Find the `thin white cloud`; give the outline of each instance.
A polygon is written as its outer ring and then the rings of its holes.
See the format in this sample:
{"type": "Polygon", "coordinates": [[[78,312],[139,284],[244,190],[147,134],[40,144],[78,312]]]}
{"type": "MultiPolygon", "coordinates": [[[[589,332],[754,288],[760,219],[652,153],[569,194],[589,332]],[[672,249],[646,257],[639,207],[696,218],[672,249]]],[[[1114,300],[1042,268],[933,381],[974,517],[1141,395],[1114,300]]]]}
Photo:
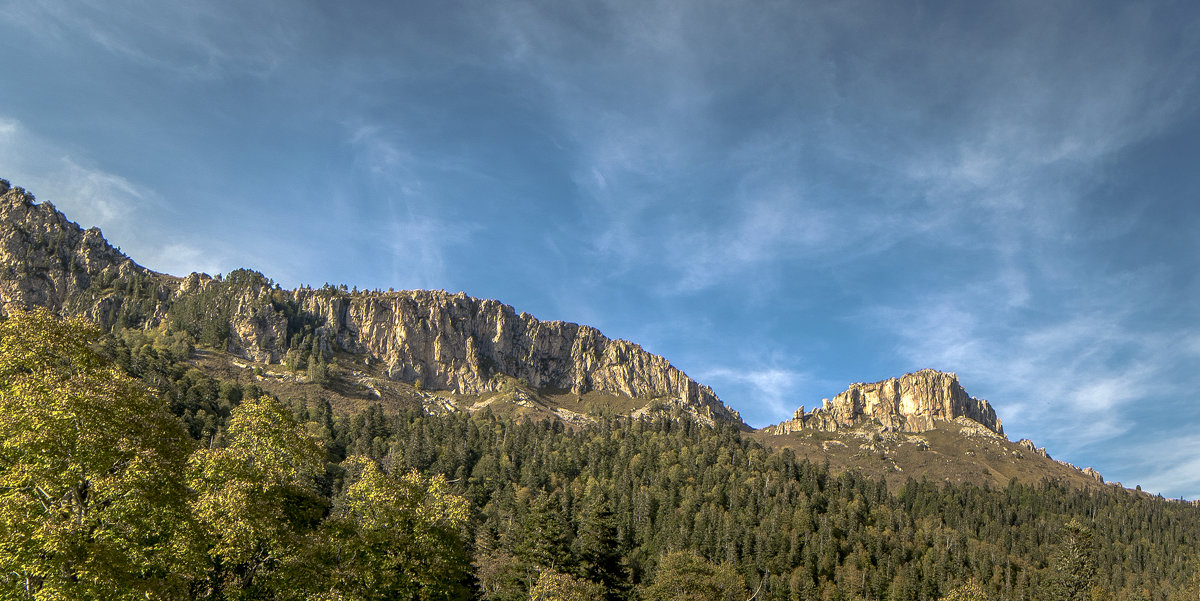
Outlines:
{"type": "Polygon", "coordinates": [[[392,252],[392,280],[405,288],[446,288],[451,278],[451,272],[447,257],[447,247],[462,244],[470,233],[470,226],[420,217],[392,221],[387,229],[390,239],[388,246],[392,252]]]}
{"type": "Polygon", "coordinates": [[[187,244],[174,243],[152,249],[148,255],[144,257],[138,256],[135,260],[158,272],[176,275],[183,275],[195,272],[214,274],[220,273],[227,270],[227,261],[213,256],[207,251],[187,244]]]}
{"type": "Polygon", "coordinates": [[[695,374],[696,379],[722,389],[727,389],[742,398],[738,399],[744,418],[753,422],[758,427],[763,426],[790,418],[798,405],[795,394],[800,385],[807,380],[807,375],[798,371],[775,367],[759,368],[747,366],[740,368],[719,367],[701,371],[695,374]]]}
{"type": "Polygon", "coordinates": [[[69,156],[64,156],[61,162],[62,168],[55,176],[56,187],[46,191],[51,192],[65,203],[62,208],[74,217],[84,222],[96,224],[111,230],[124,229],[132,213],[152,202],[150,194],[123,177],[96,169],[82,166],[69,156]]]}
{"type": "MultiPolygon", "coordinates": [[[[469,172],[478,177],[470,168],[451,160],[435,167],[411,154],[397,139],[399,135],[377,125],[360,123],[349,127],[349,143],[354,150],[355,161],[367,174],[375,191],[377,205],[373,210],[385,209],[387,214],[371,229],[382,247],[391,250],[391,281],[404,288],[445,288],[451,279],[447,256],[451,248],[464,244],[479,226],[466,219],[453,220],[440,214],[437,200],[424,181],[424,174],[431,170],[469,172]]],[[[341,198],[339,202],[346,204],[351,199],[341,198]]]]}
{"type": "Polygon", "coordinates": [[[684,14],[667,4],[643,4],[634,12],[619,3],[607,3],[583,10],[581,6],[514,3],[479,16],[514,76],[526,79],[536,91],[531,94],[553,119],[574,165],[573,176],[589,228],[586,241],[612,274],[642,265],[647,256],[663,253],[663,248],[646,248],[644,227],[665,217],[648,213],[675,204],[674,215],[691,203],[685,195],[664,199],[654,191],[693,174],[710,123],[709,90],[702,78],[704,58],[692,54],[684,14]]]}
{"type": "Polygon", "coordinates": [[[162,211],[165,205],[156,192],[122,176],[89,164],[64,152],[58,145],[28,130],[17,120],[0,116],[0,163],[7,171],[0,176],[34,193],[39,201],[48,201],[83,228],[99,227],[108,241],[139,263],[156,271],[178,275],[199,271],[216,273],[227,268],[225,254],[211,245],[203,247],[181,239],[162,240],[163,233],[153,226],[153,215],[162,211]]]}
{"type": "MultiPolygon", "coordinates": [[[[999,16],[1016,24],[1012,30],[980,41],[946,32],[921,44],[897,25],[912,16],[858,8],[822,11],[808,7],[731,14],[711,6],[640,3],[636,11],[623,2],[608,2],[582,13],[570,5],[510,4],[483,19],[511,69],[529,79],[550,114],[555,115],[577,164],[575,179],[587,209],[593,247],[617,276],[644,267],[661,272],[670,283],[664,292],[691,293],[736,280],[744,267],[801,257],[839,262],[874,255],[923,232],[945,231],[946,245],[1021,245],[1023,236],[1063,236],[1059,224],[1114,153],[1162,129],[1184,105],[1182,92],[1161,94],[1177,81],[1194,88],[1195,74],[1157,65],[1154,24],[1130,8],[1130,25],[1117,32],[1079,28],[1070,11],[1046,10],[1038,19],[1018,18],[1002,7],[999,16]],[[744,179],[758,189],[806,188],[806,179],[823,177],[805,155],[816,154],[862,168],[839,190],[805,194],[803,209],[790,211],[781,222],[799,225],[801,233],[833,244],[797,246],[771,230],[749,231],[747,219],[707,220],[703,214],[715,206],[776,205],[774,201],[737,192],[710,192],[692,183],[717,170],[725,181],[744,179]],[[778,112],[756,124],[734,129],[726,120],[748,116],[723,95],[754,102],[773,93],[791,101],[767,105],[778,112]],[[871,51],[848,53],[838,51],[856,36],[871,36],[871,51]],[[981,241],[962,221],[983,221],[993,235],[981,241]],[[1069,26],[1078,40],[1064,51],[1060,34],[1069,26]],[[930,96],[953,107],[952,111],[927,105],[930,96]],[[914,56],[912,64],[897,64],[895,56],[914,56]],[[653,191],[675,189],[669,198],[653,191]]],[[[1012,303],[1028,301],[1014,270],[1012,303]]]]}
{"type": "Polygon", "coordinates": [[[919,186],[928,203],[953,211],[985,211],[993,231],[1018,239],[1027,235],[1056,239],[1073,234],[1066,223],[1086,208],[1081,197],[1106,176],[1105,169],[1120,152],[1169,128],[1188,107],[1186,99],[1194,96],[1199,77],[1186,61],[1164,61],[1160,32],[1149,15],[1154,9],[1132,6],[1122,7],[1121,28],[1080,26],[1079,16],[1055,9],[1041,19],[1025,19],[1012,43],[982,57],[964,51],[933,58],[936,72],[961,73],[963,63],[988,60],[987,69],[969,89],[970,99],[958,106],[968,119],[948,124],[941,138],[934,138],[907,157],[899,157],[910,180],[919,186]],[[1071,30],[1071,44],[1062,43],[1063,29],[1071,30]]]}
{"type": "Polygon", "coordinates": [[[1183,337],[1183,341],[1180,345],[1183,351],[1195,356],[1200,356],[1200,331],[1183,337]]]}
{"type": "Polygon", "coordinates": [[[755,270],[768,266],[788,255],[799,256],[828,253],[844,245],[832,239],[834,214],[804,201],[800,192],[790,187],[783,186],[776,190],[744,195],[730,205],[731,218],[713,220],[711,214],[703,219],[685,220],[658,240],[663,245],[664,263],[677,278],[662,289],[669,294],[694,293],[734,279],[743,281],[748,289],[769,285],[770,278],[759,278],[755,270]]]}
{"type": "Polygon", "coordinates": [[[87,166],[64,152],[54,144],[27,130],[15,119],[0,118],[0,162],[8,171],[4,176],[16,185],[20,185],[33,192],[41,200],[50,200],[59,209],[86,227],[99,226],[109,234],[130,229],[129,217],[153,201],[153,194],[123,177],[92,166],[87,166]]]}
{"type": "Polygon", "coordinates": [[[1168,434],[1161,434],[1142,440],[1122,445],[1123,469],[1126,473],[1137,475],[1137,480],[1122,481],[1123,486],[1132,488],[1137,485],[1150,492],[1172,491],[1165,496],[1200,500],[1200,434],[1172,432],[1168,434]]]}
{"type": "Polygon", "coordinates": [[[311,22],[300,4],[260,2],[233,7],[198,3],[157,3],[85,0],[77,1],[40,0],[35,2],[10,2],[3,7],[7,18],[40,35],[48,45],[72,45],[83,39],[130,64],[190,79],[209,80],[231,74],[265,75],[273,71],[293,53],[301,35],[292,22],[311,22]]]}
{"type": "MultiPolygon", "coordinates": [[[[1105,307],[1093,302],[1087,313],[1069,314],[1050,320],[990,296],[986,287],[928,294],[877,308],[865,319],[896,339],[895,351],[914,365],[958,372],[969,392],[991,398],[1011,435],[1034,438],[1057,455],[1072,456],[1102,448],[1136,429],[1161,427],[1157,422],[1166,414],[1189,411],[1187,406],[1159,397],[1187,389],[1188,383],[1177,380],[1190,359],[1180,355],[1171,341],[1178,334],[1144,329],[1124,298],[1110,298],[1105,307]]],[[[1087,296],[1095,290],[1108,290],[1112,282],[1098,282],[1078,293],[1087,296]]],[[[1041,313],[1050,308],[1050,299],[1040,298],[1041,313]]],[[[1145,280],[1136,287],[1154,289],[1153,280],[1145,280]]]]}

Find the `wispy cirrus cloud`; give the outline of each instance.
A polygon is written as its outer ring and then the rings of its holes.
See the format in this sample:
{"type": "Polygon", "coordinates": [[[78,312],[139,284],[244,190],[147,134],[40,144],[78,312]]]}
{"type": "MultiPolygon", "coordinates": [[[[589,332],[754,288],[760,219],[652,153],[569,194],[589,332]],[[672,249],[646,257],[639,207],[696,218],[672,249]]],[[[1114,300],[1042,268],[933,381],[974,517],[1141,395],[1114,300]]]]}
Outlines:
{"type": "MultiPolygon", "coordinates": [[[[378,240],[378,246],[390,251],[391,280],[402,287],[421,288],[441,288],[450,278],[448,251],[466,242],[476,226],[468,219],[455,219],[441,214],[438,200],[425,181],[430,171],[445,172],[463,168],[450,161],[435,166],[406,149],[398,139],[401,135],[376,125],[360,123],[350,128],[348,141],[354,152],[355,161],[369,178],[368,187],[374,191],[374,211],[387,213],[385,218],[368,228],[378,240]]],[[[339,200],[346,208],[339,213],[353,215],[355,200],[343,196],[339,200]]]]}
{"type": "Polygon", "coordinates": [[[1173,432],[1154,440],[1124,448],[1124,473],[1137,475],[1137,482],[1123,482],[1125,486],[1132,487],[1136,484],[1148,491],[1172,491],[1171,496],[1188,499],[1200,499],[1200,437],[1193,432],[1173,432]]]}
{"type": "MultiPolygon", "coordinates": [[[[1128,458],[1121,457],[1176,419],[1195,419],[1194,410],[1185,398],[1191,386],[1200,383],[1188,367],[1193,360],[1178,353],[1176,339],[1198,333],[1146,327],[1143,314],[1125,299],[1113,298],[1081,304],[1075,311],[1069,302],[1053,314],[1046,314],[1048,299],[1039,296],[1036,311],[1006,303],[1003,294],[990,295],[985,287],[962,291],[933,293],[911,299],[909,303],[876,308],[866,319],[895,339],[894,351],[914,365],[957,371],[970,393],[991,398],[1012,436],[1033,438],[1057,455],[1069,458],[1087,455],[1101,458],[1097,465],[1109,477],[1126,480],[1138,472],[1128,472],[1128,458]],[[1111,450],[1115,440],[1121,440],[1121,452],[1111,450]]],[[[1115,296],[1109,286],[1129,286],[1128,282],[1097,282],[1093,287],[1076,292],[1081,296],[1115,296]]],[[[1132,287],[1154,289],[1154,279],[1148,277],[1132,287]]]]}
{"type": "Polygon", "coordinates": [[[57,206],[82,222],[110,230],[120,230],[127,227],[128,218],[139,209],[154,202],[153,194],[125,178],[82,163],[63,149],[26,128],[17,120],[0,116],[0,162],[8,170],[5,177],[39,195],[41,199],[51,200],[57,206]]]}
{"type": "Polygon", "coordinates": [[[939,27],[937,36],[912,35],[928,24],[900,10],[791,10],[730,14],[704,4],[682,12],[668,3],[652,3],[635,11],[623,2],[608,2],[585,11],[574,5],[517,4],[488,19],[493,39],[512,70],[525,76],[557,123],[576,165],[575,179],[594,230],[591,243],[618,276],[650,263],[671,282],[662,292],[690,294],[736,280],[747,267],[804,256],[828,263],[885,252],[900,241],[940,229],[948,244],[979,243],[979,229],[990,230],[989,244],[1019,244],[1025,235],[1054,236],[1055,212],[1070,214],[1081,191],[1094,184],[1107,157],[1161,129],[1181,107],[1187,90],[1196,77],[1176,64],[1158,66],[1154,20],[1131,8],[1128,28],[1083,30],[1068,48],[1061,44],[1062,27],[1075,27],[1080,16],[1068,10],[1040,9],[1036,20],[1017,9],[996,9],[996,19],[1013,27],[1003,34],[939,27]],[[770,206],[787,227],[756,228],[754,209],[770,206]],[[839,52],[861,35],[875,41],[869,52],[839,52]],[[733,206],[753,208],[729,219],[703,218],[733,206]],[[792,197],[780,202],[779,191],[790,189],[792,197]],[[1110,57],[1097,70],[1096,55],[1110,57]]]}
{"type": "Polygon", "coordinates": [[[210,80],[232,73],[242,75],[264,75],[276,69],[295,49],[302,33],[292,24],[311,20],[299,13],[303,7],[294,3],[256,3],[252,6],[212,4],[165,4],[138,2],[62,2],[58,0],[39,0],[31,2],[3,2],[4,17],[40,34],[49,45],[72,45],[83,39],[126,63],[184,78],[210,80]]]}
{"type": "Polygon", "coordinates": [[[155,230],[153,215],[162,211],[165,203],[156,192],[126,178],[72,156],[56,144],[29,130],[16,120],[0,116],[0,164],[7,171],[0,176],[35,193],[39,201],[49,201],[84,228],[99,227],[109,241],[140,263],[154,270],[174,274],[184,274],[196,271],[215,273],[227,268],[223,253],[214,247],[204,248],[192,242],[166,236],[155,230]]]}

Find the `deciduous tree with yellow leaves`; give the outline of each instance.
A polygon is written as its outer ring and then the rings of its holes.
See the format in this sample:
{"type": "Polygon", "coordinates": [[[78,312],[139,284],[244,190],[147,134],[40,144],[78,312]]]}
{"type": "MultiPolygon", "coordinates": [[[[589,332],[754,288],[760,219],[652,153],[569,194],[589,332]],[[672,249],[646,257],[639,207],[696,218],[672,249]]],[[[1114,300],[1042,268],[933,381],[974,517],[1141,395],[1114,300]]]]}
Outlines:
{"type": "Polygon", "coordinates": [[[91,347],[102,333],[82,321],[63,320],[44,310],[29,312],[15,311],[0,324],[0,597],[11,599],[118,599],[177,598],[183,595],[196,556],[192,547],[184,470],[193,442],[155,394],[110,364],[91,347]]]}

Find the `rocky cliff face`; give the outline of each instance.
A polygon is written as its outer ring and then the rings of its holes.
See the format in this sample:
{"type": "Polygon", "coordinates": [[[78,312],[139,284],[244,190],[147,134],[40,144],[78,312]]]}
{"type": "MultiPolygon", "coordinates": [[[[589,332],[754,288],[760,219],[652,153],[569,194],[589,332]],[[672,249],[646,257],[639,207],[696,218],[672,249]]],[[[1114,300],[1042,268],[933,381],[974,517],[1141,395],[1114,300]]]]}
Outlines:
{"type": "Polygon", "coordinates": [[[835,431],[876,420],[886,429],[910,432],[920,432],[933,429],[936,421],[947,421],[964,416],[998,434],[1003,434],[1002,424],[987,401],[970,397],[961,386],[955,374],[927,369],[874,383],[855,383],[832,400],[824,399],[822,405],[807,413],[802,405],[792,419],[767,428],[768,433],[784,434],[805,429],[835,431]]]}
{"type": "Polygon", "coordinates": [[[707,405],[717,402],[712,390],[697,384],[661,357],[647,353],[634,343],[606,338],[595,328],[557,321],[543,322],[494,300],[480,300],[461,294],[422,290],[401,292],[324,295],[318,291],[302,290],[295,294],[304,311],[318,317],[321,337],[342,350],[372,355],[387,364],[390,376],[403,381],[422,381],[425,386],[472,394],[493,390],[492,376],[501,373],[526,381],[535,388],[567,390],[579,394],[594,390],[618,393],[635,397],[675,397],[707,405]]]}
{"type": "Polygon", "coordinates": [[[0,187],[0,298],[1,306],[43,306],[59,312],[85,316],[105,326],[154,327],[161,323],[190,324],[201,322],[220,330],[213,338],[225,341],[229,353],[258,362],[279,362],[293,345],[297,323],[306,324],[316,346],[325,354],[341,351],[365,355],[386,365],[388,377],[428,388],[473,395],[497,390],[501,374],[525,381],[532,387],[579,394],[595,391],[659,400],[663,406],[683,408],[703,419],[729,421],[745,426],[736,412],[722,404],[710,388],[698,384],[665,360],[628,341],[608,339],[594,328],[559,321],[543,322],[499,302],[437,291],[353,292],[335,288],[282,290],[256,272],[240,271],[221,281],[200,273],[177,279],[147,271],[107,244],[98,229],[83,230],[48,203],[35,204],[32,195],[3,181],[0,187]]]}
{"type": "MultiPolygon", "coordinates": [[[[350,292],[334,289],[303,289],[292,291],[273,289],[265,278],[256,285],[242,285],[220,291],[227,297],[229,312],[229,351],[242,357],[265,363],[279,362],[288,350],[289,322],[280,305],[288,305],[314,326],[314,343],[325,354],[341,351],[367,356],[383,364],[390,379],[472,396],[497,391],[504,385],[500,374],[521,380],[536,389],[579,394],[595,391],[663,401],[664,406],[685,408],[704,421],[731,421],[742,424],[739,414],[722,403],[709,387],[696,383],[662,357],[648,353],[632,342],[608,339],[594,328],[561,321],[542,321],[502,303],[442,291],[350,292]]],[[[197,273],[184,279],[174,298],[182,299],[220,287],[224,284],[197,273]]]]}

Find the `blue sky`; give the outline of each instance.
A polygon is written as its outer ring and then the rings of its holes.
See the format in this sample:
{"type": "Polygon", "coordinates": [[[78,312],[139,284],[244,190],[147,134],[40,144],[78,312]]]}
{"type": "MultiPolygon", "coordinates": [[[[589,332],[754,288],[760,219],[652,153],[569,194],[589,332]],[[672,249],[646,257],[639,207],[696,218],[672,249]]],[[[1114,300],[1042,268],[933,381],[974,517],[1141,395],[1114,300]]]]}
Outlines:
{"type": "Polygon", "coordinates": [[[1200,497],[1200,107],[1200,11],[1194,3],[631,2],[49,2],[0,0],[0,175],[50,201],[84,226],[100,225],[111,242],[149,268],[176,274],[255,267],[288,287],[329,282],[368,288],[438,288],[501,300],[538,317],[586,323],[667,357],[760,427],[859,381],[873,381],[928,367],[957,372],[969,393],[993,401],[1011,439],[1030,437],[1057,457],[1169,496],[1200,497]]]}

